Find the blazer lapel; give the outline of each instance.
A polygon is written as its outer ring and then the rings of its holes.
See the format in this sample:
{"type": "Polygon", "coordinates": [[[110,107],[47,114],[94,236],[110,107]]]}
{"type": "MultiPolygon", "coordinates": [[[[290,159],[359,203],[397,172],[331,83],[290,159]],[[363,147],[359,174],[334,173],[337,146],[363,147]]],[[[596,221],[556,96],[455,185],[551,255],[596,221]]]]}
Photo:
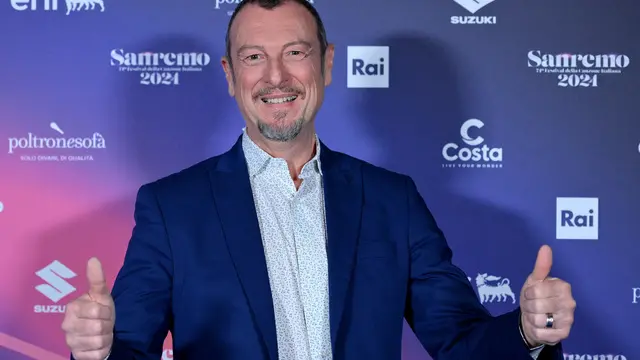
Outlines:
{"type": "Polygon", "coordinates": [[[242,150],[240,138],[230,151],[220,157],[218,162],[210,172],[211,186],[218,216],[224,232],[226,243],[240,281],[244,290],[269,356],[273,360],[277,360],[277,339],[272,297],[259,225],[256,212],[247,168],[242,150]]]}
{"type": "Polygon", "coordinates": [[[362,186],[361,173],[355,169],[354,164],[348,164],[336,153],[321,144],[321,165],[323,170],[328,246],[330,319],[332,348],[335,349],[337,337],[343,315],[347,295],[352,276],[357,243],[361,220],[362,204],[362,186]]]}

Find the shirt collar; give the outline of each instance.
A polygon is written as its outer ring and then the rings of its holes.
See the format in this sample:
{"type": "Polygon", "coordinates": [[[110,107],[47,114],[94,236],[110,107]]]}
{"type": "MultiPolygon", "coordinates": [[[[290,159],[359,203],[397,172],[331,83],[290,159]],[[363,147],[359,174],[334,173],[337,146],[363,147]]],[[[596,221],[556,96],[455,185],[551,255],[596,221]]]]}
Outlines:
{"type": "MultiPolygon", "coordinates": [[[[263,150],[251,140],[246,131],[246,128],[243,128],[242,145],[244,154],[247,164],[250,177],[254,177],[267,169],[268,164],[273,161],[279,159],[273,157],[263,150]]],[[[301,173],[301,177],[303,177],[312,171],[322,175],[322,171],[320,159],[320,150],[321,148],[319,139],[316,133],[315,138],[315,142],[316,150],[313,158],[303,166],[301,173]]]]}

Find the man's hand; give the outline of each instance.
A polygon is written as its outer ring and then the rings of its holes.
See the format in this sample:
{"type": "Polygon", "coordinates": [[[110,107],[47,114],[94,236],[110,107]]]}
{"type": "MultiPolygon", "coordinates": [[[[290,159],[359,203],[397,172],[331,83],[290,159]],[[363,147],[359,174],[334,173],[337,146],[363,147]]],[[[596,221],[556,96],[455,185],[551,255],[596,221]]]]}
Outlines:
{"type": "Polygon", "coordinates": [[[115,306],[109,291],[101,265],[98,259],[92,257],[87,264],[87,276],[89,284],[89,292],[67,305],[64,319],[62,324],[62,328],[66,335],[66,342],[76,360],[104,360],[109,353],[113,342],[113,332],[115,320],[115,306]]]}
{"type": "Polygon", "coordinates": [[[572,296],[571,287],[568,283],[557,278],[548,278],[552,264],[552,249],[545,244],[539,251],[533,271],[524,284],[520,296],[521,317],[524,336],[530,346],[549,345],[555,345],[568,337],[574,321],[574,314],[576,303],[572,296]]]}

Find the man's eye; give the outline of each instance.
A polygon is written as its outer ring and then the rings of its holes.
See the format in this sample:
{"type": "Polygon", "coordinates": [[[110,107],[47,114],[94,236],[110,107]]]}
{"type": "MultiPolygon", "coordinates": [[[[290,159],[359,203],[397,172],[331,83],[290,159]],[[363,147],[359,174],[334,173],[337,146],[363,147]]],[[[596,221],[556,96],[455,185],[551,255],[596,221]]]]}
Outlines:
{"type": "Polygon", "coordinates": [[[287,52],[288,56],[293,57],[299,59],[305,58],[307,55],[307,53],[303,51],[295,50],[287,52]]]}

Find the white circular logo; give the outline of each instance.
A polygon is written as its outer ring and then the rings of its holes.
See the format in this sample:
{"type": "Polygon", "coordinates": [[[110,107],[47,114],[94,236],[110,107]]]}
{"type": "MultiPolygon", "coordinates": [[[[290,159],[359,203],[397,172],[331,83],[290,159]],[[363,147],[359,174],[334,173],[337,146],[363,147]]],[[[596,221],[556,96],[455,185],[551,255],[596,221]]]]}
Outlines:
{"type": "Polygon", "coordinates": [[[2,202],[0,202],[0,212],[3,212],[4,208],[4,206],[2,202]]]}
{"type": "Polygon", "coordinates": [[[480,144],[484,141],[483,137],[479,136],[473,139],[469,134],[469,129],[473,127],[480,129],[485,125],[481,120],[475,119],[469,119],[463,123],[460,129],[460,134],[463,141],[467,144],[471,146],[475,146],[480,144]]]}

